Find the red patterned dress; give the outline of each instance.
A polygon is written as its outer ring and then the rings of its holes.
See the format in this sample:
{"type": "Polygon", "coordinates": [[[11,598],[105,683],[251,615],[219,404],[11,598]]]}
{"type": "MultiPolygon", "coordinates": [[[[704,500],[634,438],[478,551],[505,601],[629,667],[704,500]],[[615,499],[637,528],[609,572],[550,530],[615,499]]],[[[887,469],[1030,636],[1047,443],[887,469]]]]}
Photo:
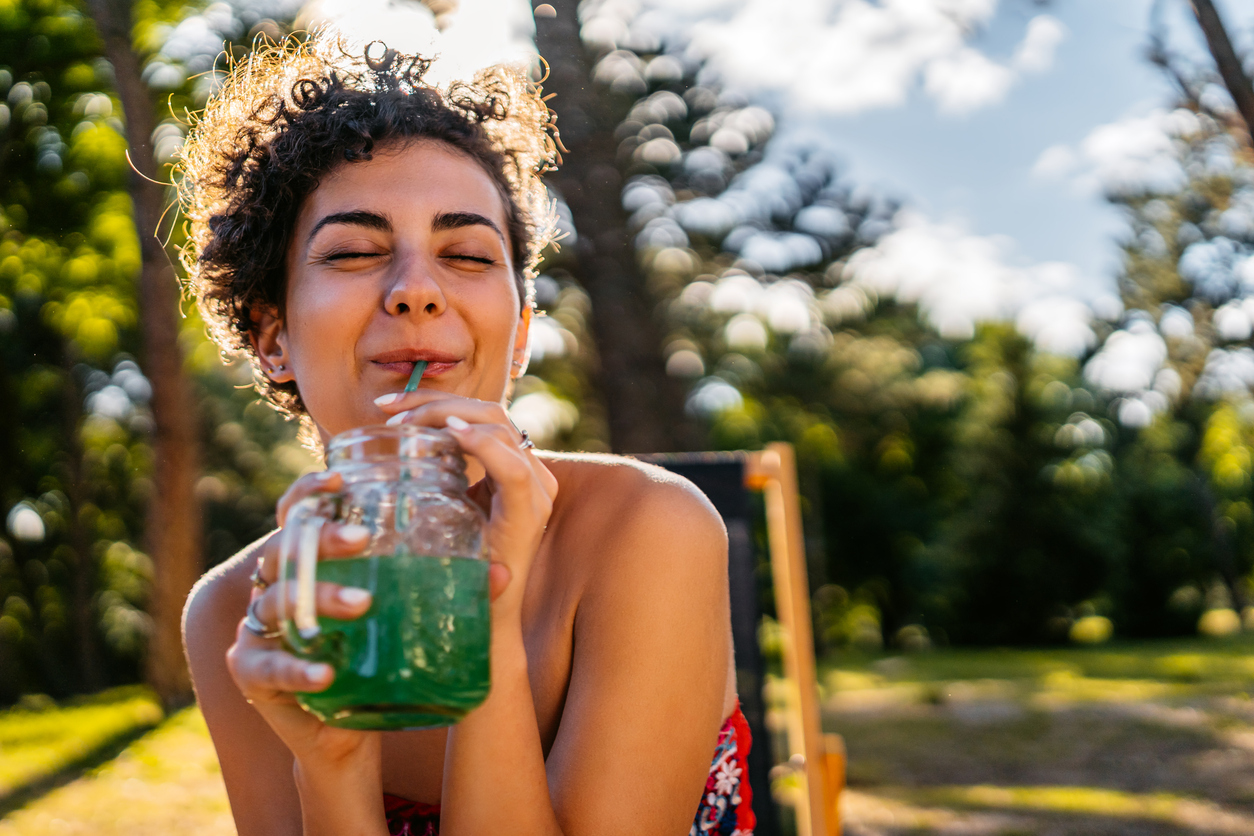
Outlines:
{"type": "MultiPolygon", "coordinates": [[[[752,836],[756,821],[751,805],[752,793],[748,780],[747,758],[752,744],[751,733],[739,704],[722,726],[704,791],[688,836],[752,836]]],[[[385,811],[391,836],[438,836],[440,806],[408,801],[400,797],[385,794],[385,811]]]]}

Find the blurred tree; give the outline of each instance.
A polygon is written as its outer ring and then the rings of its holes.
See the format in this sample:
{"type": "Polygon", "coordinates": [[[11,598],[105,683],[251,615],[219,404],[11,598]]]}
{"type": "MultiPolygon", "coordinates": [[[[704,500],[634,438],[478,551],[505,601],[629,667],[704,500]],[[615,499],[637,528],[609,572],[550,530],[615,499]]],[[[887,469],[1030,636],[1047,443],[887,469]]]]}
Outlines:
{"type": "Polygon", "coordinates": [[[918,584],[924,596],[917,606],[929,626],[942,627],[952,641],[968,644],[999,644],[1066,640],[1073,619],[1089,614],[1110,615],[1112,588],[1127,557],[1114,483],[1113,424],[1092,414],[1095,398],[1081,386],[1075,360],[1037,352],[1009,323],[982,325],[973,341],[961,348],[967,377],[966,396],[947,455],[951,487],[941,492],[943,511],[937,539],[922,550],[918,564],[932,583],[918,584]]]}
{"type": "MultiPolygon", "coordinates": [[[[1189,66],[1171,52],[1161,25],[1152,34],[1150,56],[1178,86],[1178,107],[1165,125],[1178,159],[1174,185],[1126,186],[1109,192],[1109,199],[1126,210],[1129,222],[1120,287],[1127,312],[1123,327],[1111,333],[1085,371],[1094,387],[1113,398],[1112,411],[1131,432],[1118,455],[1130,515],[1137,521],[1127,578],[1129,610],[1123,615],[1137,632],[1157,633],[1202,606],[1208,575],[1223,578],[1225,604],[1241,608],[1247,601],[1245,578],[1254,566],[1254,529],[1248,493],[1246,425],[1251,421],[1254,352],[1250,348],[1254,255],[1254,158],[1240,114],[1205,89],[1216,74],[1210,68],[1189,66]]],[[[1250,79],[1228,66],[1237,57],[1212,4],[1199,2],[1193,6],[1216,60],[1218,71],[1239,107],[1250,79]]]]}
{"type": "MultiPolygon", "coordinates": [[[[198,418],[179,339],[179,288],[172,261],[158,235],[168,201],[168,188],[157,180],[158,162],[154,157],[156,121],[153,94],[142,75],[142,59],[132,39],[138,22],[132,0],[87,0],[113,74],[115,87],[122,106],[131,168],[128,185],[138,227],[142,262],[137,285],[143,348],[141,364],[152,386],[153,435],[153,491],[148,502],[145,538],[148,553],[154,557],[155,572],[149,610],[154,624],[147,649],[147,678],[168,709],[191,701],[194,697],[182,650],[181,617],[186,596],[203,570],[203,532],[200,503],[195,490],[199,467],[198,418]]],[[[146,3],[140,13],[161,13],[146,3]]]]}
{"type": "Polygon", "coordinates": [[[8,699],[33,686],[61,692],[101,687],[132,653],[146,623],[136,608],[144,599],[130,579],[145,572],[146,557],[130,548],[140,530],[133,511],[145,488],[131,482],[132,461],[144,462],[148,452],[133,430],[144,428],[147,381],[118,351],[131,348],[136,311],[129,281],[139,262],[124,184],[125,160],[108,65],[99,62],[99,46],[90,23],[71,3],[11,4],[0,13],[0,95],[0,221],[0,332],[4,333],[0,389],[6,426],[0,453],[0,483],[11,541],[0,546],[0,699],[8,699]],[[99,367],[117,361],[113,377],[99,367]]]}
{"type": "MultiPolygon", "coordinates": [[[[152,562],[137,546],[145,538],[144,509],[154,490],[152,382],[132,359],[142,346],[136,276],[141,275],[141,251],[128,186],[127,144],[112,62],[105,60],[91,20],[71,3],[29,2],[0,8],[0,254],[0,470],[0,490],[9,538],[0,543],[0,702],[34,689],[62,694],[135,679],[152,627],[143,610],[151,600],[152,562]]],[[[176,295],[169,306],[191,379],[191,430],[204,444],[203,477],[191,483],[208,508],[208,552],[216,563],[272,527],[274,502],[293,477],[313,465],[312,457],[294,442],[295,429],[241,388],[248,380],[245,366],[224,367],[195,314],[178,320],[176,295]]],[[[146,133],[155,172],[165,177],[187,126],[172,114],[203,102],[215,79],[211,71],[224,41],[235,51],[260,30],[281,35],[283,26],[244,7],[238,14],[174,3],[137,6],[133,35],[144,60],[141,80],[146,96],[167,96],[171,115],[146,133]],[[188,39],[188,30],[209,38],[188,39]]],[[[160,665],[157,675],[175,677],[182,664],[177,635],[180,597],[163,610],[173,615],[175,667],[160,665]]],[[[199,560],[184,567],[193,580],[204,566],[199,560]]]]}
{"type": "Polygon", "coordinates": [[[619,197],[622,180],[616,163],[618,141],[614,132],[634,100],[644,90],[612,80],[594,67],[612,62],[611,51],[581,40],[577,0],[558,0],[555,16],[537,16],[536,45],[550,68],[544,87],[554,93],[563,143],[569,150],[559,171],[547,178],[577,219],[577,240],[570,242],[576,255],[569,267],[590,297],[600,365],[596,377],[601,400],[606,404],[611,447],[618,452],[655,452],[693,446],[695,439],[681,434],[682,388],[664,374],[657,328],[652,316],[653,302],[636,269],[619,197]]]}

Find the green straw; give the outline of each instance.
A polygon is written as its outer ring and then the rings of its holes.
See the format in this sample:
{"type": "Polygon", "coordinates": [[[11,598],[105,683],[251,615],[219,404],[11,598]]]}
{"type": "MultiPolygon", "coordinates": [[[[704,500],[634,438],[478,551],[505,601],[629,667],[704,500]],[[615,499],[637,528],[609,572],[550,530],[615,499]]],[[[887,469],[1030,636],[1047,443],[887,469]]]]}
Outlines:
{"type": "MultiPolygon", "coordinates": [[[[416,391],[420,385],[421,379],[429,362],[420,360],[415,363],[409,379],[403,391],[407,393],[416,391]]],[[[404,502],[398,502],[394,519],[394,526],[396,531],[401,532],[407,528],[409,523],[408,505],[404,502]]],[[[407,482],[410,478],[409,467],[402,470],[400,481],[407,482]]],[[[404,547],[403,543],[397,543],[395,555],[399,557],[404,554],[404,547]]]]}
{"type": "Polygon", "coordinates": [[[418,389],[421,379],[428,365],[428,361],[420,361],[415,362],[411,375],[404,389],[406,393],[414,392],[418,389]]]}

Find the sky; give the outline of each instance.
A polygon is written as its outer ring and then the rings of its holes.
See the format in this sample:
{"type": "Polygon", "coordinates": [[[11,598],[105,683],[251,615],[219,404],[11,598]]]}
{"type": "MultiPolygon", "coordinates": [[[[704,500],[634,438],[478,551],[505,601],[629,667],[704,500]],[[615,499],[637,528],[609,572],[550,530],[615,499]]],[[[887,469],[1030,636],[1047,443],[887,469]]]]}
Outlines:
{"type": "MultiPolygon", "coordinates": [[[[1021,75],[1001,100],[965,113],[946,112],[923,90],[914,90],[903,105],[832,116],[822,120],[855,180],[896,194],[934,220],[956,223],[979,235],[1006,235],[1013,241],[1012,254],[1031,262],[1060,261],[1072,264],[1093,281],[1112,280],[1118,266],[1115,238],[1123,227],[1118,214],[1102,198],[1096,184],[1079,183],[1062,172],[1034,172],[1041,157],[1050,147],[1077,147],[1099,126],[1147,115],[1166,104],[1171,92],[1160,72],[1144,60],[1151,0],[1058,0],[1044,8],[1033,3],[1002,0],[985,33],[970,40],[971,45],[994,58],[1010,57],[1024,36],[1030,18],[1046,12],[1065,28],[1047,69],[1021,75]]],[[[1196,43],[1191,19],[1173,16],[1174,41],[1184,50],[1196,43]]]]}

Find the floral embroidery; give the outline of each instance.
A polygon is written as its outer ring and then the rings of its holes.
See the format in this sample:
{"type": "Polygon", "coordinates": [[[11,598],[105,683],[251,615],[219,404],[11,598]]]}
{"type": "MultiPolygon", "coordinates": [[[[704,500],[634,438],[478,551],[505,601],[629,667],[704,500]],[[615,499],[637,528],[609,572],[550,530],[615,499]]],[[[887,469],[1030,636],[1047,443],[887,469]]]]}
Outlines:
{"type": "Polygon", "coordinates": [[[721,731],[704,792],[688,836],[752,836],[756,821],[750,805],[751,791],[747,781],[742,781],[746,768],[751,739],[746,721],[738,706],[721,731]]]}

